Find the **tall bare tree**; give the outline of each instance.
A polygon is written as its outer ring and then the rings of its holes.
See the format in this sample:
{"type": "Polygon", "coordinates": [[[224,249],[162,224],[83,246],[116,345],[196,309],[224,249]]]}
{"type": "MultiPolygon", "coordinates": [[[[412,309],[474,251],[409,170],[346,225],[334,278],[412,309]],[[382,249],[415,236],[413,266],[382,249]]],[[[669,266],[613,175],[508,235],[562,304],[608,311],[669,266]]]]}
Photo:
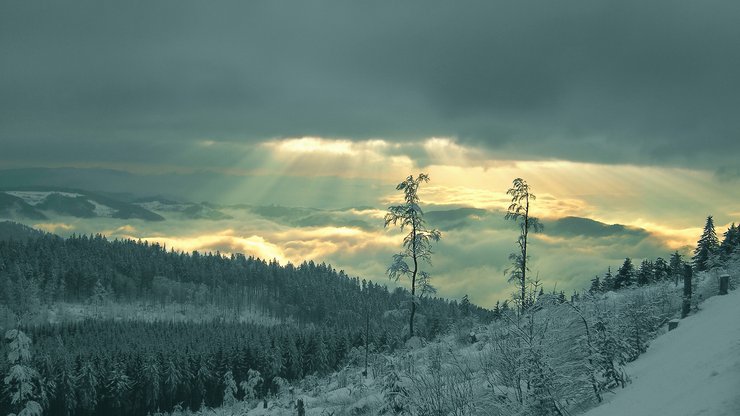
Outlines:
{"type": "Polygon", "coordinates": [[[509,281],[516,281],[520,290],[520,295],[518,300],[520,312],[524,310],[526,306],[526,296],[527,274],[528,268],[527,263],[529,258],[528,251],[528,239],[530,231],[535,232],[540,232],[544,228],[537,218],[530,215],[530,202],[536,200],[536,196],[530,192],[530,187],[522,178],[517,178],[513,181],[513,185],[506,193],[512,196],[511,203],[505,216],[505,219],[513,221],[519,225],[520,229],[520,234],[517,240],[518,252],[510,254],[509,258],[512,262],[512,267],[508,270],[509,276],[509,281]]]}
{"type": "Polygon", "coordinates": [[[405,237],[403,241],[403,251],[394,255],[392,264],[387,271],[389,278],[397,281],[402,277],[408,277],[411,281],[411,292],[409,330],[409,337],[414,337],[414,318],[418,301],[425,293],[433,293],[434,289],[429,282],[429,274],[419,269],[421,260],[431,265],[432,243],[440,240],[441,234],[439,230],[427,228],[423,212],[419,204],[418,190],[421,184],[429,181],[428,174],[420,173],[415,179],[413,175],[408,176],[405,180],[397,185],[396,189],[404,193],[404,204],[390,206],[385,217],[385,226],[400,226],[401,230],[408,229],[409,233],[405,237]],[[419,298],[416,293],[420,292],[419,298]]]}

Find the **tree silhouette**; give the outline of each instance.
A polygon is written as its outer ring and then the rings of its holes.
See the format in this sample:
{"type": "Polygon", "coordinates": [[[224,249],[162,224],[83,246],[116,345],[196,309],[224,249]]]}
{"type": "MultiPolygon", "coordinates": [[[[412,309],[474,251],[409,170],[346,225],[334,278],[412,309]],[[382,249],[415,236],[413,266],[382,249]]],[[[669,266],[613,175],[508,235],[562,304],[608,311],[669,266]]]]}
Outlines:
{"type": "Polygon", "coordinates": [[[719,250],[719,241],[714,228],[713,218],[710,214],[707,218],[705,226],[702,235],[698,241],[697,246],[694,252],[693,264],[696,271],[704,271],[709,269],[709,263],[710,257],[717,254],[719,250]]]}
{"type": "Polygon", "coordinates": [[[513,186],[506,193],[512,196],[511,203],[505,216],[505,219],[513,221],[519,225],[520,229],[520,234],[517,243],[519,252],[510,254],[509,258],[512,262],[512,268],[506,271],[509,273],[509,281],[516,281],[520,290],[520,297],[518,301],[521,312],[526,308],[526,299],[527,271],[529,270],[527,264],[529,258],[528,251],[528,240],[529,232],[540,232],[544,228],[537,218],[530,216],[530,202],[535,200],[536,196],[530,192],[530,186],[521,178],[516,178],[513,182],[513,186]]]}
{"type": "Polygon", "coordinates": [[[427,228],[423,212],[419,205],[418,190],[421,184],[429,181],[428,175],[421,173],[415,178],[411,175],[397,185],[396,189],[404,193],[404,204],[390,206],[385,217],[385,226],[400,226],[401,230],[410,229],[403,241],[403,251],[394,255],[392,264],[387,270],[389,278],[398,281],[400,277],[405,276],[411,279],[411,298],[410,305],[411,309],[409,323],[409,338],[414,337],[414,318],[418,301],[423,295],[435,291],[429,282],[429,275],[420,269],[419,261],[424,261],[431,265],[431,243],[440,240],[441,234],[438,230],[427,228]],[[417,288],[421,293],[417,299],[417,288]]]}

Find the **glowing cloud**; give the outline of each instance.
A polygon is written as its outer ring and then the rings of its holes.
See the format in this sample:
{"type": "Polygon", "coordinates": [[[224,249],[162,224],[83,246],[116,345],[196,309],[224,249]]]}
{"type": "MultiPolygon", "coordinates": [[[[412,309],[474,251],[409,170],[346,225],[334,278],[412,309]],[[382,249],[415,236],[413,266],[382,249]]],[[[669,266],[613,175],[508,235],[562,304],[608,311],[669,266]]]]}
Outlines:
{"type": "Polygon", "coordinates": [[[32,225],[33,227],[39,229],[52,233],[57,233],[61,231],[69,231],[74,229],[74,225],[63,223],[37,223],[32,225]]]}

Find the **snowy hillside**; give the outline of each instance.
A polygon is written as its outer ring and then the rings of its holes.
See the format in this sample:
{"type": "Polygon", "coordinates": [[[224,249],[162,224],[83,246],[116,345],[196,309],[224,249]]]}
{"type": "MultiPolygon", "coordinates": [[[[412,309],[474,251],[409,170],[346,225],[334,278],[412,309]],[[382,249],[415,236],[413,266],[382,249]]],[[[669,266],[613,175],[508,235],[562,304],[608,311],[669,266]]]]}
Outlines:
{"type": "Polygon", "coordinates": [[[14,219],[47,219],[54,216],[69,216],[77,218],[109,218],[130,219],[134,218],[149,221],[163,221],[163,217],[143,207],[116,199],[102,194],[85,191],[47,190],[42,189],[28,190],[0,190],[0,218],[14,219]]]}
{"type": "Polygon", "coordinates": [[[637,360],[627,366],[626,371],[633,381],[623,390],[615,390],[616,394],[604,404],[587,412],[584,416],[660,415],[683,416],[707,415],[718,416],[740,416],[740,291],[735,290],[726,296],[714,296],[701,305],[701,312],[681,320],[678,328],[654,340],[646,353],[637,360]]]}
{"type": "MultiPolygon", "coordinates": [[[[499,385],[491,392],[489,382],[500,383],[501,377],[488,372],[489,364],[495,365],[498,355],[506,350],[490,349],[491,343],[496,343],[497,326],[479,326],[473,329],[480,339],[474,343],[464,342],[467,332],[458,330],[430,343],[391,355],[370,354],[370,378],[361,377],[362,363],[361,354],[355,363],[325,378],[310,377],[294,385],[289,391],[281,389],[265,401],[233,401],[231,405],[215,409],[203,409],[199,412],[175,411],[172,416],[216,414],[221,415],[245,414],[251,416],[280,415],[295,415],[298,398],[303,401],[306,415],[376,415],[395,414],[388,406],[389,392],[400,400],[397,414],[425,415],[429,414],[480,415],[540,415],[557,413],[537,413],[502,401],[505,388],[499,385]]],[[[646,352],[624,367],[624,373],[630,380],[623,389],[617,386],[603,393],[604,402],[592,408],[584,401],[581,407],[572,401],[580,398],[575,390],[558,392],[558,402],[563,404],[561,414],[589,416],[655,415],[692,416],[704,415],[719,416],[740,416],[740,291],[736,290],[725,296],[713,296],[699,305],[699,311],[680,321],[677,329],[666,333],[665,325],[658,330],[661,334],[650,342],[646,352]],[[571,408],[566,410],[567,400],[571,400],[571,408]]],[[[654,301],[667,286],[658,285],[650,288],[607,294],[602,302],[634,305],[634,300],[646,296],[654,301]]],[[[578,369],[572,366],[560,367],[557,360],[549,360],[560,380],[574,377],[578,369]],[[570,368],[572,373],[561,371],[570,368]]],[[[709,295],[716,289],[711,279],[703,279],[698,286],[709,295]]],[[[567,388],[578,388],[577,384],[570,383],[567,388]]]]}

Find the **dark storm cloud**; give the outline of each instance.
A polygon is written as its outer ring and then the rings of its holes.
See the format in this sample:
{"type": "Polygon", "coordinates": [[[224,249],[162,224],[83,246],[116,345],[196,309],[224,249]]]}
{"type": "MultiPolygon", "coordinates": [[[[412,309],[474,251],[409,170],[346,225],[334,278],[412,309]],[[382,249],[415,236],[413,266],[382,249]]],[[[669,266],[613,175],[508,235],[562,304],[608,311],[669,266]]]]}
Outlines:
{"type": "MultiPolygon", "coordinates": [[[[411,2],[138,2],[4,2],[0,9],[0,139],[4,145],[0,160],[142,162],[197,160],[196,155],[180,152],[197,140],[244,141],[302,135],[400,140],[446,135],[489,149],[501,157],[540,158],[711,167],[733,166],[740,147],[740,29],[740,3],[729,1],[625,1],[411,2]]],[[[235,161],[218,159],[208,162],[227,166],[235,161]]]]}

